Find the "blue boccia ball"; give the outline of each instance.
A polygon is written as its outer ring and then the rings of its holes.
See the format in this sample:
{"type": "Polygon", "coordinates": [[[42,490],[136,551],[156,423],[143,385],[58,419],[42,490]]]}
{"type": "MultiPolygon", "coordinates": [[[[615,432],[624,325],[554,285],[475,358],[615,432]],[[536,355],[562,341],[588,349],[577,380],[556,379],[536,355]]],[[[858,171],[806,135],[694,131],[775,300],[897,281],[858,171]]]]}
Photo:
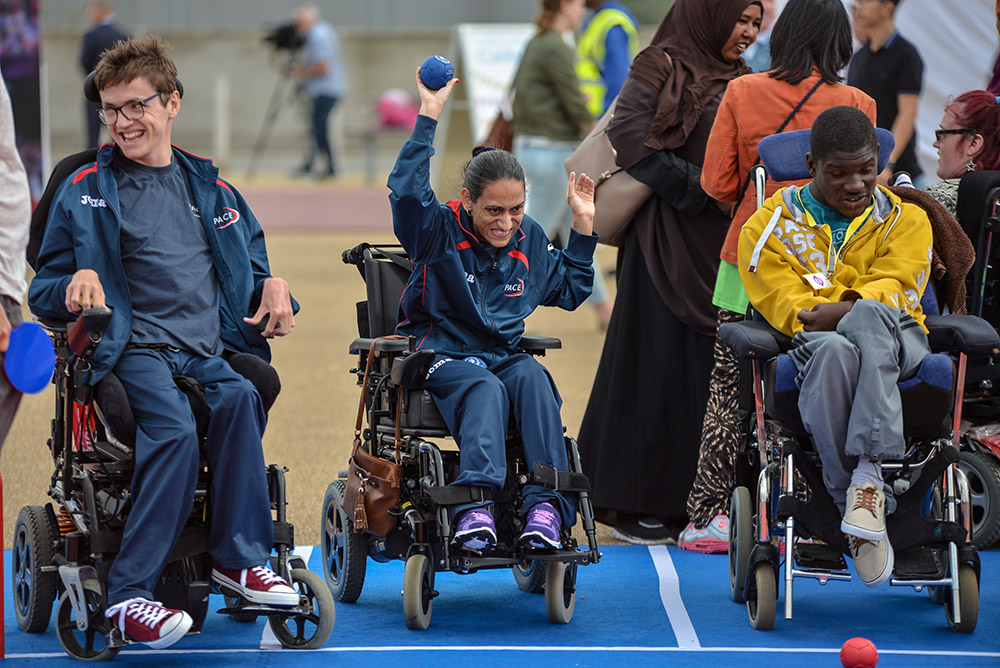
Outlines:
{"type": "Polygon", "coordinates": [[[433,90],[438,90],[454,77],[454,68],[451,62],[442,56],[435,55],[427,58],[422,64],[420,70],[420,76],[421,80],[426,87],[433,90]]]}

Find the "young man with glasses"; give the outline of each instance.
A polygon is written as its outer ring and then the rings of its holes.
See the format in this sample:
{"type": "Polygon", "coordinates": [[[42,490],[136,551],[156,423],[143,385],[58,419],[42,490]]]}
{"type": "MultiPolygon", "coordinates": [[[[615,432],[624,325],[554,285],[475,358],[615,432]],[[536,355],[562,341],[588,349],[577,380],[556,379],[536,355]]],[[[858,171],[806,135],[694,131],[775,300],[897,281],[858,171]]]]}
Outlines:
{"type": "Polygon", "coordinates": [[[295,304],[284,280],[270,275],[262,230],[243,198],[221,178],[212,163],[171,146],[171,128],[181,106],[176,67],[169,56],[169,46],[158,36],[148,35],[122,43],[102,56],[93,76],[102,103],[98,113],[115,142],[99,149],[96,162],[82,167],[63,182],[52,203],[29,295],[29,306],[36,315],[71,320],[84,308],[108,306],[114,314],[106,333],[91,359],[90,383],[95,384],[112,370],[124,386],[137,426],[130,510],[119,551],[108,574],[108,614],[128,638],[159,649],[173,644],[187,632],[193,621],[186,612],[170,609],[153,600],[153,590],[192,509],[199,458],[197,428],[186,397],[173,382],[174,375],[190,376],[203,386],[211,415],[207,435],[208,462],[212,471],[210,552],[214,562],[212,581],[254,604],[297,606],[299,594],[265,566],[273,544],[273,527],[261,442],[267,415],[254,385],[233,371],[221,355],[226,351],[248,352],[270,360],[267,338],[287,335],[294,325],[295,304]]]}
{"type": "Polygon", "coordinates": [[[855,0],[853,14],[856,27],[862,31],[867,41],[855,52],[850,65],[847,83],[863,91],[875,99],[877,107],[877,127],[888,129],[893,133],[896,143],[887,166],[879,178],[879,184],[886,185],[893,172],[907,171],[915,184],[922,184],[922,172],[916,153],[917,142],[915,129],[924,65],[917,48],[898,33],[892,18],[903,0],[855,0]]]}

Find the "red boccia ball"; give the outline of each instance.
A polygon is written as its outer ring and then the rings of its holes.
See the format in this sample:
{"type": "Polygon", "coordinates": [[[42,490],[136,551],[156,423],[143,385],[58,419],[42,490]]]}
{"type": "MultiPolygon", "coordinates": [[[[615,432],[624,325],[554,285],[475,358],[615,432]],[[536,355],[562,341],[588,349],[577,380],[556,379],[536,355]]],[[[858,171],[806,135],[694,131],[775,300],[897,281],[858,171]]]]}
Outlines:
{"type": "Polygon", "coordinates": [[[847,640],[843,645],[840,651],[840,658],[842,665],[846,668],[875,668],[878,661],[878,653],[873,643],[868,639],[859,637],[855,637],[847,640]]]}

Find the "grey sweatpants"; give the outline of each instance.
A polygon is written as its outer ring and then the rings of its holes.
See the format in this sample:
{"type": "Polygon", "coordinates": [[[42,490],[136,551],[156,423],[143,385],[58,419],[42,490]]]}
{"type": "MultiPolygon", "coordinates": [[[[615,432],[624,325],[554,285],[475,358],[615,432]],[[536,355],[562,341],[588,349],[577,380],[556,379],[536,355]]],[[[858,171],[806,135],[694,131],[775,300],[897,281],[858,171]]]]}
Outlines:
{"type": "MultiPolygon", "coordinates": [[[[800,389],[798,404],[803,423],[812,436],[822,463],[825,485],[842,513],[845,507],[846,492],[859,455],[866,455],[876,460],[901,458],[905,450],[900,399],[897,382],[915,374],[923,358],[930,353],[926,336],[918,322],[903,311],[874,300],[858,300],[833,332],[804,332],[794,336],[790,353],[798,371],[796,382],[800,389]]],[[[891,491],[886,485],[887,511],[891,512],[894,507],[891,491]]]]}
{"type": "MultiPolygon", "coordinates": [[[[0,451],[2,451],[4,441],[10,428],[21,399],[22,394],[11,385],[2,371],[0,371],[0,451]]],[[[0,305],[4,310],[13,330],[22,322],[21,306],[14,299],[4,295],[0,295],[0,305]]],[[[0,353],[0,366],[3,362],[6,353],[0,353]]]]}

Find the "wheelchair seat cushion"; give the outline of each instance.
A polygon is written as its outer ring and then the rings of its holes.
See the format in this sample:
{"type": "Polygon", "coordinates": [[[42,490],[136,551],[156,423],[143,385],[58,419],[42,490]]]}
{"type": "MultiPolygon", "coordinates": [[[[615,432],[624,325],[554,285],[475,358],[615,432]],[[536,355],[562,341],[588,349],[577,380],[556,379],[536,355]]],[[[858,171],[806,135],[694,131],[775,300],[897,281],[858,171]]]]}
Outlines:
{"type": "MultiPolygon", "coordinates": [[[[916,436],[938,434],[952,408],[953,363],[947,354],[937,353],[926,356],[914,376],[899,382],[905,433],[916,436]]],[[[799,391],[795,382],[797,370],[790,356],[783,354],[773,359],[768,366],[768,377],[765,384],[767,394],[766,401],[769,413],[776,419],[795,432],[805,432],[798,410],[799,391]]]]}
{"type": "MultiPolygon", "coordinates": [[[[129,447],[135,446],[136,425],[124,387],[115,374],[111,372],[95,386],[94,399],[109,430],[116,440],[129,447]]],[[[247,353],[233,353],[226,358],[231,367],[256,387],[266,413],[272,407],[280,391],[280,380],[276,371],[270,364],[255,355],[247,353]]],[[[203,388],[190,377],[177,375],[173,380],[187,397],[196,421],[199,435],[203,436],[207,430],[209,415],[203,388]]]]}

